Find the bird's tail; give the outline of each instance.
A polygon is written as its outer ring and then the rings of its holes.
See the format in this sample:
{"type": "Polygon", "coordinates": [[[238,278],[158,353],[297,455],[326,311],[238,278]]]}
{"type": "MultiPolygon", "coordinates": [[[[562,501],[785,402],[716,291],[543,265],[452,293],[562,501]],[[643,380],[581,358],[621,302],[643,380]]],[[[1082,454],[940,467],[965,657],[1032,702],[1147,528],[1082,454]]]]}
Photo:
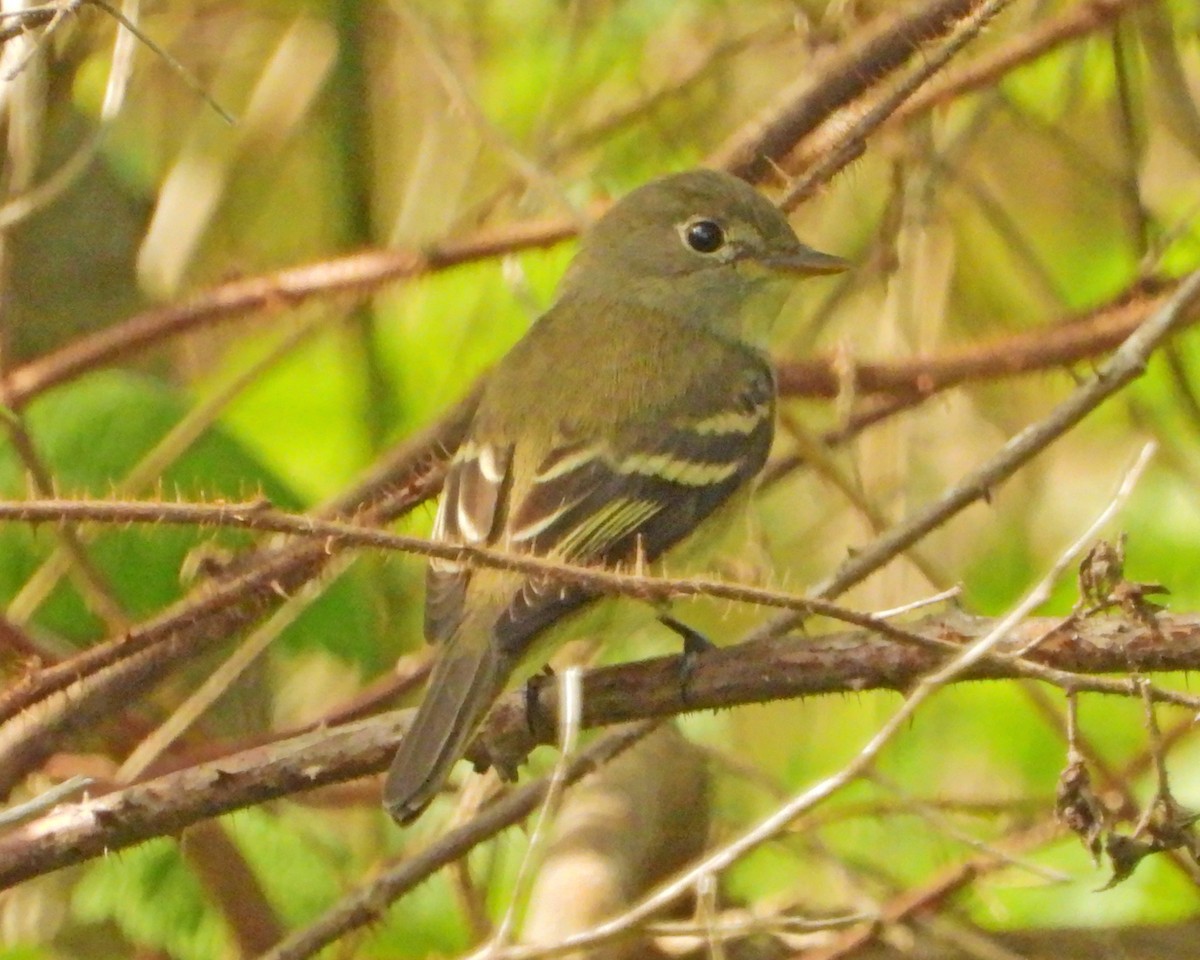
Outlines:
{"type": "Polygon", "coordinates": [[[508,658],[496,650],[494,644],[472,637],[464,637],[461,632],[449,639],[438,658],[424,698],[411,725],[402,739],[386,778],[383,795],[385,807],[396,821],[405,825],[417,817],[441,788],[452,766],[463,754],[489,709],[502,692],[512,669],[508,658]]]}

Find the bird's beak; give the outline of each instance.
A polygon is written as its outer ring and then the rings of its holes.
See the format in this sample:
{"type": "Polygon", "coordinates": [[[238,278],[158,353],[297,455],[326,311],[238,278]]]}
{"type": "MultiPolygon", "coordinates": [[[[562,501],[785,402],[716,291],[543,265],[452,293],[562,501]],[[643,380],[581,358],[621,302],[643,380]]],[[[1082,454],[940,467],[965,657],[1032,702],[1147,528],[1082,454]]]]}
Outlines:
{"type": "Polygon", "coordinates": [[[760,263],[774,271],[802,276],[822,275],[838,273],[847,270],[851,265],[849,261],[837,256],[820,252],[803,244],[778,252],[770,252],[758,259],[760,263]]]}

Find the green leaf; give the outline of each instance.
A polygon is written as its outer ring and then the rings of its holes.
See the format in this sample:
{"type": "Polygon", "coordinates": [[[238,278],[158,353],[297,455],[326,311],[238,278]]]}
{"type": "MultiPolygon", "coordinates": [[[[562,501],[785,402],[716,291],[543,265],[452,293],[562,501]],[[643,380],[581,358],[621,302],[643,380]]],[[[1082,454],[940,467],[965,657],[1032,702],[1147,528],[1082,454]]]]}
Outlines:
{"type": "Polygon", "coordinates": [[[208,903],[199,882],[185,863],[176,843],[170,840],[154,840],[121,854],[102,859],[90,867],[75,889],[72,904],[73,911],[80,920],[94,923],[111,922],[132,942],[165,950],[178,960],[204,960],[227,955],[231,947],[224,922],[208,903]]]}
{"type": "MultiPolygon", "coordinates": [[[[135,465],[187,411],[186,399],[154,379],[121,371],[105,371],[46,394],[30,406],[25,419],[35,447],[55,483],[59,497],[108,498],[135,465]]],[[[84,527],[88,554],[124,609],[134,618],[147,616],[181,595],[180,571],[187,553],[203,542],[229,547],[249,542],[248,534],[228,531],[197,531],[183,527],[133,526],[122,529],[84,527]]],[[[139,498],[242,499],[264,496],[285,509],[300,505],[295,495],[223,431],[211,428],[162,473],[154,490],[139,494],[139,498]]],[[[27,525],[9,524],[0,529],[0,595],[10,600],[59,542],[49,526],[32,531],[27,525]]],[[[100,628],[72,585],[62,581],[38,615],[39,624],[79,643],[95,637],[100,628]]],[[[0,495],[13,499],[29,497],[24,466],[10,444],[0,448],[0,495]]]]}

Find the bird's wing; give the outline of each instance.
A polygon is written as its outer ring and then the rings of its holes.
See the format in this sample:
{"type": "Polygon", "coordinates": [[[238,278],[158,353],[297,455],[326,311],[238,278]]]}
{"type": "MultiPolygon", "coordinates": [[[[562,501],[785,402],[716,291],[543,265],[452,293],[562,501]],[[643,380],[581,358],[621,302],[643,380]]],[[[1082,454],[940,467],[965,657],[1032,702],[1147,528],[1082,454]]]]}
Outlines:
{"type": "MultiPolygon", "coordinates": [[[[773,426],[774,383],[768,365],[748,363],[726,391],[714,391],[700,410],[668,412],[653,423],[635,424],[613,436],[564,442],[539,464],[532,479],[509,504],[513,450],[471,440],[459,452],[450,468],[434,528],[434,539],[470,545],[492,545],[576,563],[610,566],[643,558],[652,561],[681,540],[763,466],[770,445],[773,426]]],[[[591,597],[584,587],[530,577],[520,584],[495,626],[493,637],[517,654],[526,639],[591,597]]],[[[435,560],[429,564],[426,601],[426,636],[439,642],[451,636],[461,620],[471,572],[464,564],[435,560]]]]}
{"type": "MultiPolygon", "coordinates": [[[[589,438],[561,442],[525,477],[515,478],[513,465],[522,451],[474,439],[463,445],[451,466],[435,527],[436,537],[449,542],[500,546],[581,563],[617,564],[642,556],[651,561],[683,538],[762,467],[772,434],[774,385],[768,365],[754,361],[706,381],[702,401],[695,397],[657,410],[652,422],[628,423],[589,438]]],[[[385,787],[386,804],[397,819],[407,823],[427,804],[531,642],[542,630],[595,596],[586,588],[545,578],[480,571],[473,576],[468,566],[438,560],[430,563],[426,615],[427,637],[445,642],[423,703],[393,762],[385,787]],[[483,591],[482,604],[468,603],[472,590],[483,591]]]]}

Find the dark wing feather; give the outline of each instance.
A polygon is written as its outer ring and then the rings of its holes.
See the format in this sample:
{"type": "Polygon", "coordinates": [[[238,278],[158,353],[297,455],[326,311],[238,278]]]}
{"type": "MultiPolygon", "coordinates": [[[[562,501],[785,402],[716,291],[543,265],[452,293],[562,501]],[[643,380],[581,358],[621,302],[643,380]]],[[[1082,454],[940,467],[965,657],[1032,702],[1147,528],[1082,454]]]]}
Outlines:
{"type": "MultiPolygon", "coordinates": [[[[737,489],[758,472],[766,458],[772,437],[774,385],[769,368],[764,364],[748,369],[740,389],[720,408],[636,430],[608,445],[581,443],[559,449],[539,466],[534,483],[506,521],[504,537],[514,549],[563,558],[571,562],[609,566],[632,562],[640,555],[651,562],[688,535],[737,489]]],[[[530,637],[592,597],[586,588],[531,578],[519,589],[492,633],[501,649],[518,656],[530,637]]]]}

